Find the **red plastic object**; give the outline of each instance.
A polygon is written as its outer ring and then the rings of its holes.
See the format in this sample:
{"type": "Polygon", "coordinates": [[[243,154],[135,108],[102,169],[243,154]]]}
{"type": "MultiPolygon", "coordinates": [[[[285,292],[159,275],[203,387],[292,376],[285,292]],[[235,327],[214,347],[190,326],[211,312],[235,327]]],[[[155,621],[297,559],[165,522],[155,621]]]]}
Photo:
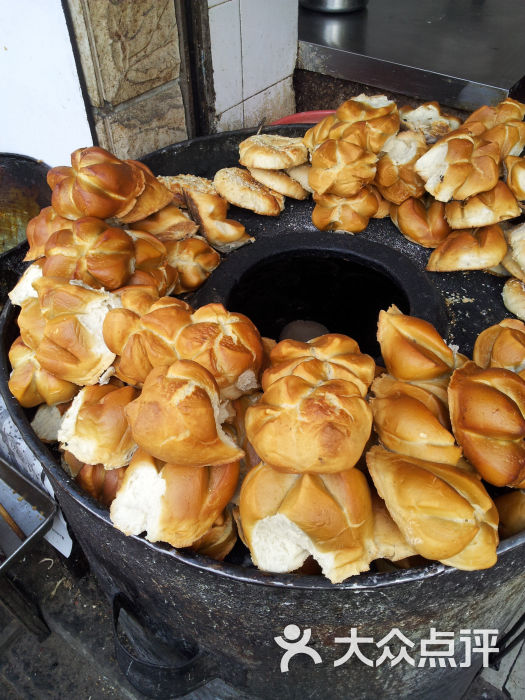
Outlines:
{"type": "Polygon", "coordinates": [[[290,124],[312,123],[313,124],[317,123],[322,119],[328,115],[333,114],[336,110],[321,110],[317,111],[313,111],[301,112],[286,116],[271,123],[271,125],[290,124]]]}

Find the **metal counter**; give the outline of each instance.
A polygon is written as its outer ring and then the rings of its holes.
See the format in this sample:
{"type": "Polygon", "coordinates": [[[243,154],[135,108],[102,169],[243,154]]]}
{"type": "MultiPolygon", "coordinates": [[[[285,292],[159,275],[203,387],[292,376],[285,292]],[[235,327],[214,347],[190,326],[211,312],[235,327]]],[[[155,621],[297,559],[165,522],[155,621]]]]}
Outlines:
{"type": "Polygon", "coordinates": [[[523,37],[525,26],[525,1],[517,0],[370,0],[367,8],[354,12],[339,14],[322,13],[299,7],[299,27],[298,68],[428,100],[436,100],[445,105],[469,112],[484,104],[494,104],[509,95],[521,100],[525,100],[525,51],[523,37]]]}

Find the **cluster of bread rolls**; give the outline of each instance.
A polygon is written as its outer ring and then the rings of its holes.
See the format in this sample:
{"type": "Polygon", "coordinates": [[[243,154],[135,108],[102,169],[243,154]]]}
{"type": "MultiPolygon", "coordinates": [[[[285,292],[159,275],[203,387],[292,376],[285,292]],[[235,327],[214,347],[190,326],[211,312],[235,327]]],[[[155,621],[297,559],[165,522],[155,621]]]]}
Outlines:
{"type": "Polygon", "coordinates": [[[503,300],[507,309],[525,321],[525,268],[520,256],[523,226],[508,225],[508,221],[521,215],[525,199],[525,158],[521,155],[525,145],[525,105],[509,97],[494,107],[484,106],[472,113],[462,124],[459,119],[442,113],[437,102],[425,103],[415,109],[405,106],[398,109],[394,102],[381,95],[360,95],[349,100],[306,132],[304,140],[310,152],[311,166],[309,182],[314,192],[315,205],[312,216],[313,225],[322,230],[339,230],[356,233],[365,229],[371,217],[389,216],[402,234],[410,240],[432,250],[427,265],[429,271],[485,270],[509,278],[503,289],[503,300]]]}
{"type": "MultiPolygon", "coordinates": [[[[525,486],[525,323],[507,319],[479,335],[472,361],[447,345],[430,323],[405,315],[394,307],[379,314],[377,335],[385,367],[384,371],[347,336],[329,333],[306,342],[263,339],[250,319],[214,303],[195,309],[174,295],[197,288],[219,264],[221,255],[253,240],[242,224],[226,217],[229,202],[267,216],[278,216],[288,196],[303,200],[314,190],[314,222],[320,228],[362,231],[371,216],[391,216],[400,229],[416,218],[421,243],[430,247],[462,240],[464,258],[472,248],[483,248],[484,262],[497,264],[486,251],[496,249],[509,269],[521,269],[523,226],[502,233],[498,222],[479,229],[453,232],[441,199],[428,193],[428,181],[415,167],[433,148],[469,151],[469,175],[452,191],[454,196],[488,182],[479,162],[496,161],[494,143],[507,158],[516,158],[517,103],[508,100],[461,127],[432,103],[416,110],[400,110],[384,96],[360,97],[345,102],[336,113],[309,130],[303,139],[259,134],[244,140],[239,146],[239,168],[222,168],[212,180],[186,174],[155,178],[143,164],[118,159],[100,148],[77,149],[71,167],[51,169],[52,204],[31,221],[27,230],[30,264],[9,296],[19,308],[19,336],[11,347],[9,388],[24,408],[38,408],[32,424],[41,439],[58,444],[64,467],[88,493],[110,509],[111,522],[123,532],[224,559],[240,536],[258,567],[275,572],[296,571],[312,558],[334,584],[368,569],[373,561],[386,560],[405,566],[421,557],[466,569],[486,568],[496,561],[499,513],[483,483],[507,491],[501,494],[502,534],[514,533],[523,521],[521,491],[525,486]]],[[[489,200],[504,182],[499,179],[491,191],[468,194],[467,204],[479,196],[489,200]]],[[[514,162],[514,181],[519,181],[519,163],[514,162]]]]}

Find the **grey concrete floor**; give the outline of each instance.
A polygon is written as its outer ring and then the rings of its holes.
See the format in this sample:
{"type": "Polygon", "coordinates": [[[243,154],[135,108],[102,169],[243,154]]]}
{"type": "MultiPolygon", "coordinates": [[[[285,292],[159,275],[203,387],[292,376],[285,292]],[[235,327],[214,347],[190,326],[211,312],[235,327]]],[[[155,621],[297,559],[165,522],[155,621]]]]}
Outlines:
{"type": "MultiPolygon", "coordinates": [[[[37,541],[20,561],[13,563],[8,572],[8,591],[14,587],[29,604],[29,613],[12,612],[13,602],[2,587],[3,594],[0,598],[0,699],[6,700],[141,700],[145,697],[129,684],[119,668],[114,655],[112,617],[109,603],[102,593],[81,552],[77,550],[70,560],[66,560],[44,540],[37,541]]],[[[475,680],[463,700],[525,700],[525,653],[523,643],[505,658],[499,670],[486,669],[475,680]]],[[[185,696],[185,700],[248,700],[245,696],[221,681],[214,682],[185,696]]]]}

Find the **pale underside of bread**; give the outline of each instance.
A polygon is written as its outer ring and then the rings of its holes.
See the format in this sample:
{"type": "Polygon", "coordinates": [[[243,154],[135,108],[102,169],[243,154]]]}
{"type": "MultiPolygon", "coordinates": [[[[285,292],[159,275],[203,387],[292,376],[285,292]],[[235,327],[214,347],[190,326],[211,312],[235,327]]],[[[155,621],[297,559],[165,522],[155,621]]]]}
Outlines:
{"type": "Polygon", "coordinates": [[[146,537],[151,541],[157,541],[155,529],[161,506],[161,500],[166,491],[166,482],[159,474],[152,462],[143,462],[135,467],[132,473],[125,480],[111,505],[110,512],[110,517],[115,527],[116,527],[127,535],[139,535],[143,532],[147,533],[146,537]]]}
{"type": "Polygon", "coordinates": [[[285,515],[279,513],[272,516],[268,516],[259,521],[254,525],[251,535],[251,551],[254,562],[260,569],[277,573],[284,573],[293,571],[301,567],[308,557],[312,555],[322,568],[322,573],[333,583],[338,583],[353,575],[358,574],[369,569],[369,563],[372,557],[363,557],[355,561],[347,561],[341,556],[342,552],[323,552],[318,549],[312,539],[285,515]]]}
{"type": "Polygon", "coordinates": [[[39,407],[31,423],[32,428],[39,439],[45,442],[56,442],[58,439],[58,433],[62,420],[62,414],[56,405],[49,406],[44,404],[39,407]]]}
{"type": "Polygon", "coordinates": [[[13,305],[21,306],[23,302],[30,298],[36,298],[39,296],[33,286],[33,282],[42,276],[42,265],[38,262],[30,265],[24,272],[13,289],[8,294],[9,299],[13,305]]]}

